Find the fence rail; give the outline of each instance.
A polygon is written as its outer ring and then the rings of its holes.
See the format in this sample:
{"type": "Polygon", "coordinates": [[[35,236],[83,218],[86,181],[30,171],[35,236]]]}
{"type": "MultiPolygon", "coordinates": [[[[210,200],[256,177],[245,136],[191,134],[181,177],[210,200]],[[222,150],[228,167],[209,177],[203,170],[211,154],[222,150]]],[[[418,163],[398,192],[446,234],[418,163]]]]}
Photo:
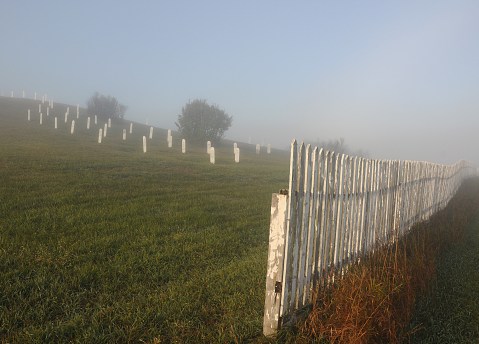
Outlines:
{"type": "Polygon", "coordinates": [[[414,223],[426,220],[434,213],[445,207],[465,178],[478,171],[464,160],[449,166],[426,162],[387,160],[372,160],[340,154],[302,144],[298,147],[297,141],[292,142],[291,151],[289,189],[273,195],[272,200],[263,331],[265,335],[273,335],[285,319],[311,303],[311,292],[319,284],[328,283],[344,273],[346,267],[379,244],[393,241],[408,231],[414,223]]]}

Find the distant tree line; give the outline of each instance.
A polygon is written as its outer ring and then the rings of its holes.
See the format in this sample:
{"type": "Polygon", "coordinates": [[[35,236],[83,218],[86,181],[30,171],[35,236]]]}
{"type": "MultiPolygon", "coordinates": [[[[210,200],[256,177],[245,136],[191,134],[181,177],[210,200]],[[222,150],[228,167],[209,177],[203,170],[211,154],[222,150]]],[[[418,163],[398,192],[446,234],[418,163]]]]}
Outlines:
{"type": "Polygon", "coordinates": [[[108,119],[109,118],[123,119],[126,112],[127,107],[119,102],[115,97],[110,96],[106,96],[96,91],[89,99],[87,103],[88,113],[92,115],[96,115],[100,118],[108,119]]]}

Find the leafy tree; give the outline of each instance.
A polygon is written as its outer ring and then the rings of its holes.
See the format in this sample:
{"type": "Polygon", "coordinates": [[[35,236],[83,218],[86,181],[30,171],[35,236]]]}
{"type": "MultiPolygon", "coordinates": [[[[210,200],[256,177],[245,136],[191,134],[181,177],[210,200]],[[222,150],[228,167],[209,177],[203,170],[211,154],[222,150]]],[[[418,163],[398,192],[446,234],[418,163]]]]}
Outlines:
{"type": "Polygon", "coordinates": [[[213,142],[219,141],[230,127],[232,123],[232,116],[229,116],[226,112],[215,105],[209,105],[206,100],[197,99],[188,102],[182,109],[182,113],[178,117],[178,121],[175,123],[180,133],[185,137],[192,140],[209,140],[213,142]]]}
{"type": "Polygon", "coordinates": [[[120,119],[124,118],[125,113],[127,108],[125,105],[119,103],[115,97],[102,95],[96,91],[93,96],[88,100],[87,105],[89,114],[96,115],[100,118],[116,118],[120,119]]]}

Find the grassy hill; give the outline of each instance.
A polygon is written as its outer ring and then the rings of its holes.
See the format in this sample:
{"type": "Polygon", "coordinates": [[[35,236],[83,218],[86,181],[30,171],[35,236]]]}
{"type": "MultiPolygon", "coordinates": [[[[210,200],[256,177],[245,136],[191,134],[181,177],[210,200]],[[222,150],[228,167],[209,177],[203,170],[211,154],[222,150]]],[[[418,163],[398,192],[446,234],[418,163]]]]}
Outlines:
{"type": "Polygon", "coordinates": [[[101,121],[87,130],[84,108],[76,120],[76,108],[71,105],[68,123],[64,123],[65,104],[55,104],[48,117],[43,113],[43,125],[39,124],[38,101],[0,97],[0,325],[0,342],[97,342],[204,343],[246,341],[261,335],[271,194],[288,185],[288,152],[256,155],[252,145],[241,144],[241,163],[234,163],[232,142],[216,147],[216,165],[210,164],[204,146],[188,146],[186,155],[181,153],[180,137],[174,134],[174,147],[167,149],[166,130],[156,128],[145,155],[142,151],[142,135],[148,135],[149,127],[135,123],[132,135],[122,142],[122,130],[129,127],[129,121],[114,121],[103,143],[97,144],[98,130],[105,123],[101,121]],[[70,120],[75,118],[75,134],[70,134],[70,120]],[[27,121],[27,110],[31,108],[31,122],[27,121]],[[54,129],[54,116],[58,117],[58,129],[54,129]]]}

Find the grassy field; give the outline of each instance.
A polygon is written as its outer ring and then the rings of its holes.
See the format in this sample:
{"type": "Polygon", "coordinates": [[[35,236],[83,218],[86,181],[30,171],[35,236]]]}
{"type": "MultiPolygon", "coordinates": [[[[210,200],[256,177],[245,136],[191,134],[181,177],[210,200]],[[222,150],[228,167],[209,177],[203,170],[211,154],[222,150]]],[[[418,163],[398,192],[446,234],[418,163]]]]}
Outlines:
{"type": "MultiPolygon", "coordinates": [[[[216,166],[210,164],[204,147],[187,147],[187,154],[181,154],[180,138],[174,135],[174,148],[167,149],[165,130],[155,130],[146,155],[142,153],[142,136],[148,134],[148,127],[136,123],[126,142],[121,141],[122,128],[128,128],[129,122],[114,122],[102,144],[97,144],[98,128],[103,127],[104,120],[88,132],[84,111],[77,121],[75,135],[70,135],[70,123],[64,124],[65,105],[55,103],[49,117],[43,116],[43,125],[39,126],[38,101],[0,97],[0,303],[0,342],[16,343],[91,342],[207,343],[243,342],[261,338],[271,194],[288,185],[288,153],[279,151],[257,156],[252,145],[241,144],[241,163],[235,164],[231,142],[217,148],[216,166]],[[30,107],[33,121],[27,122],[27,111],[30,107]],[[54,116],[58,116],[59,129],[54,129],[54,116]]],[[[72,107],[69,116],[76,119],[76,108],[72,107]]]]}

